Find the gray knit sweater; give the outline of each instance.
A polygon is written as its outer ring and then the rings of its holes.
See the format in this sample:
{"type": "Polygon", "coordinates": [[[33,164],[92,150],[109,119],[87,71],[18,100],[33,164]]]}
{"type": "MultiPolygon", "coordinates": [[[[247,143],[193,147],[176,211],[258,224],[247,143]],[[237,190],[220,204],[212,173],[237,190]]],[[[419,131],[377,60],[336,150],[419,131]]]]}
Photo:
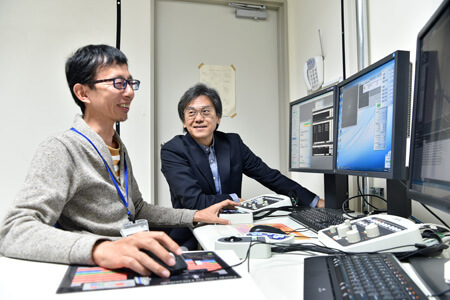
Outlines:
{"type": "MultiPolygon", "coordinates": [[[[40,145],[34,157],[24,185],[0,226],[0,253],[9,257],[69,264],[93,264],[91,253],[94,243],[102,238],[112,240],[120,238],[121,225],[128,221],[125,207],[100,156],[86,139],[73,131],[68,130],[51,136],[40,145]],[[54,227],[57,222],[60,228],[54,227]]],[[[151,205],[143,200],[133,173],[132,165],[125,146],[116,132],[115,138],[120,142],[120,176],[119,181],[122,185],[122,192],[125,196],[124,181],[124,157],[126,157],[129,177],[129,209],[136,219],[147,219],[150,226],[177,227],[193,225],[193,218],[195,211],[168,208],[151,205]]],[[[88,137],[96,146],[113,171],[113,162],[109,151],[102,138],[85,123],[81,116],[76,115],[73,127],[88,137]]]]}

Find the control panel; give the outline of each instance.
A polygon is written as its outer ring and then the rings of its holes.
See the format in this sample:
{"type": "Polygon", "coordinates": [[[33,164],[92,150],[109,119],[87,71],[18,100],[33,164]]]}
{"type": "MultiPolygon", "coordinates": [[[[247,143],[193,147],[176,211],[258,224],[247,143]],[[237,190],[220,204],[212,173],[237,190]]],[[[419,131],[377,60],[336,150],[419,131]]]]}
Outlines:
{"type": "Polygon", "coordinates": [[[261,211],[269,208],[273,208],[285,206],[293,206],[290,198],[286,196],[282,195],[274,194],[266,194],[258,196],[244,201],[237,207],[241,210],[253,213],[257,213],[261,211]]]}
{"type": "Polygon", "coordinates": [[[341,250],[347,252],[400,252],[413,251],[417,249],[414,244],[418,243],[422,244],[423,240],[419,230],[418,225],[407,219],[401,217],[389,215],[375,215],[351,221],[347,220],[343,223],[339,225],[334,225],[319,231],[318,234],[319,241],[328,247],[341,250]]]}

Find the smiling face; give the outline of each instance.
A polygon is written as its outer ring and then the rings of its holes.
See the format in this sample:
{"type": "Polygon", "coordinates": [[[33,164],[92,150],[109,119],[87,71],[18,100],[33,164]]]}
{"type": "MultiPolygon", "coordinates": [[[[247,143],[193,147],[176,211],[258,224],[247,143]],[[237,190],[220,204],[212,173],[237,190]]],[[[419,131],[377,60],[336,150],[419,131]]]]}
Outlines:
{"type": "Polygon", "coordinates": [[[217,116],[215,111],[214,106],[210,98],[204,95],[200,95],[192,100],[187,106],[184,112],[184,120],[183,124],[186,129],[193,138],[202,145],[209,146],[212,144],[213,134],[217,126],[220,122],[220,117],[217,116]],[[189,112],[195,116],[189,118],[189,112]],[[209,116],[208,113],[209,110],[209,116]]]}
{"type": "MultiPolygon", "coordinates": [[[[95,84],[94,88],[89,88],[89,85],[78,86],[79,89],[82,89],[82,97],[79,99],[84,102],[86,107],[84,117],[85,121],[92,126],[93,125],[104,127],[113,127],[116,122],[126,121],[131,103],[134,97],[134,91],[128,83],[125,89],[118,89],[114,87],[113,81],[103,81],[95,84]]],[[[120,65],[115,64],[110,66],[100,68],[97,72],[96,78],[93,81],[98,80],[116,78],[120,78],[130,80],[132,77],[129,72],[126,64],[120,65]]]]}

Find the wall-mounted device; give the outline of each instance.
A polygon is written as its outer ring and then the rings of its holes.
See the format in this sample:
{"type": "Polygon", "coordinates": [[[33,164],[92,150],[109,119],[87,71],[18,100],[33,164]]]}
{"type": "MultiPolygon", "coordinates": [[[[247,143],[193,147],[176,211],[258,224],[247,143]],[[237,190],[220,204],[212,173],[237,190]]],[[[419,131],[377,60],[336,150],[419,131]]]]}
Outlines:
{"type": "Polygon", "coordinates": [[[236,7],[236,11],[235,14],[236,18],[246,18],[256,20],[263,20],[267,19],[268,16],[265,5],[256,5],[240,3],[233,3],[231,2],[227,4],[232,7],[236,7]]]}
{"type": "Polygon", "coordinates": [[[322,85],[324,80],[323,77],[323,53],[321,40],[320,33],[319,29],[319,39],[321,51],[321,55],[310,58],[305,62],[304,67],[304,78],[308,91],[315,91],[319,89],[322,85]]]}
{"type": "Polygon", "coordinates": [[[309,59],[305,62],[304,69],[304,73],[305,83],[307,87],[308,91],[315,91],[319,89],[322,85],[323,81],[323,60],[322,56],[316,56],[309,59]]]}

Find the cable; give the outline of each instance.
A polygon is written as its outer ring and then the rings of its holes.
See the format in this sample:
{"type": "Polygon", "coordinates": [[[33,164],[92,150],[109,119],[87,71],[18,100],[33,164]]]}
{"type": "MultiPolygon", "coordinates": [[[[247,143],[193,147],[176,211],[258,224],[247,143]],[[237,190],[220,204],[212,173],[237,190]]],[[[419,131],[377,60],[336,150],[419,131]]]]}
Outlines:
{"type": "Polygon", "coordinates": [[[371,207],[376,210],[378,210],[378,208],[374,206],[370,203],[369,203],[367,199],[365,198],[367,194],[364,194],[362,190],[361,192],[360,184],[359,179],[360,181],[360,176],[357,176],[357,186],[359,194],[362,195],[362,198],[364,202],[365,203],[371,207]]]}
{"type": "Polygon", "coordinates": [[[292,244],[288,245],[275,244],[279,246],[272,247],[272,252],[278,253],[282,253],[294,251],[310,251],[323,253],[328,254],[346,254],[346,252],[340,250],[327,247],[311,243],[300,243],[296,244],[292,244]]]}
{"type": "Polygon", "coordinates": [[[417,249],[417,250],[405,253],[400,253],[396,254],[397,258],[402,261],[403,260],[412,256],[419,255],[430,256],[430,253],[434,252],[436,253],[448,248],[448,245],[444,244],[436,244],[438,245],[433,245],[429,246],[423,245],[424,247],[417,249]]]}
{"type": "MultiPolygon", "coordinates": [[[[307,252],[322,253],[330,255],[346,255],[369,254],[378,254],[390,250],[407,247],[415,247],[418,249],[410,252],[393,253],[400,261],[404,260],[404,259],[417,254],[421,251],[425,251],[429,249],[425,244],[421,244],[417,243],[408,245],[404,245],[387,248],[378,251],[370,252],[348,252],[333,248],[312,243],[304,243],[290,244],[288,245],[280,243],[269,243],[257,241],[251,241],[245,257],[241,262],[221,269],[223,269],[231,268],[236,267],[246,262],[247,262],[247,268],[250,273],[250,253],[251,249],[254,245],[261,244],[268,244],[272,246],[271,251],[274,253],[287,253],[295,251],[302,251],[307,252]]],[[[212,271],[214,272],[220,269],[219,269],[212,271]]]]}
{"type": "Polygon", "coordinates": [[[443,224],[447,227],[449,227],[444,221],[431,210],[424,204],[422,203],[420,204],[429,212],[437,219],[443,224]]]}
{"type": "MultiPolygon", "coordinates": [[[[258,220],[266,217],[277,211],[292,211],[294,207],[290,206],[282,206],[280,207],[275,207],[263,209],[255,213],[253,213],[253,220],[258,220]],[[263,213],[262,215],[260,214],[263,213]]],[[[281,216],[276,216],[279,217],[281,216]]]]}
{"type": "Polygon", "coordinates": [[[345,209],[345,204],[349,201],[355,198],[360,197],[367,196],[371,196],[376,197],[386,202],[387,202],[387,200],[377,195],[371,194],[361,194],[359,195],[358,195],[351,197],[347,199],[343,202],[341,207],[344,214],[353,219],[357,219],[357,217],[354,217],[348,214],[345,209]]]}
{"type": "Polygon", "coordinates": [[[245,258],[240,262],[236,264],[219,269],[214,270],[213,272],[223,269],[226,269],[236,267],[242,264],[247,261],[247,269],[250,274],[250,255],[251,247],[258,244],[268,244],[268,243],[256,241],[253,241],[249,243],[249,247],[246,254],[245,258]]]}
{"type": "MultiPolygon", "coordinates": [[[[444,225],[447,227],[449,227],[446,223],[429,208],[424,204],[420,202],[419,202],[423,207],[437,219],[444,225]]],[[[400,180],[399,182],[404,185],[408,190],[409,188],[405,183],[400,180]]]]}
{"type": "Polygon", "coordinates": [[[345,51],[345,36],[344,9],[344,0],[341,0],[341,29],[342,41],[341,39],[342,47],[342,54],[343,72],[343,80],[347,79],[346,78],[346,74],[345,51]]]}
{"type": "Polygon", "coordinates": [[[450,288],[448,289],[443,291],[436,294],[428,295],[426,296],[429,297],[439,297],[449,292],[450,292],[450,288]]]}
{"type": "MultiPolygon", "coordinates": [[[[123,0],[117,0],[117,10],[116,36],[116,48],[119,49],[120,49],[121,34],[121,1],[123,0]]],[[[116,129],[115,127],[116,132],[120,135],[120,122],[116,122],[116,129]]]]}

